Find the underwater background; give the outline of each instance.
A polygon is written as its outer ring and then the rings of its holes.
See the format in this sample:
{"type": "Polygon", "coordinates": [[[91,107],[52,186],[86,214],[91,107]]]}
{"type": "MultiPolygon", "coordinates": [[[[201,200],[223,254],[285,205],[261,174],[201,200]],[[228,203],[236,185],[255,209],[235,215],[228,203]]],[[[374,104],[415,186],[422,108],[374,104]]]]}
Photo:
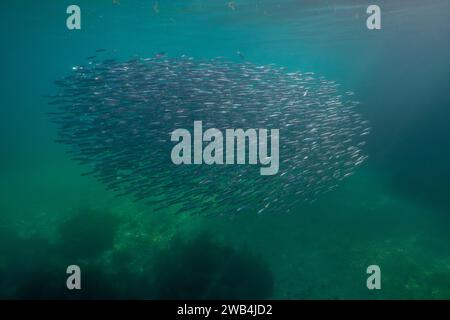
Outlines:
{"type": "Polygon", "coordinates": [[[93,1],[19,1],[2,1],[0,13],[1,47],[0,71],[0,299],[34,298],[116,298],[124,299],[207,298],[340,299],[450,299],[450,293],[450,51],[450,1],[312,1],[276,0],[146,1],[141,0],[93,1]],[[67,75],[74,66],[82,64],[99,49],[106,49],[111,58],[151,57],[162,51],[170,57],[185,55],[199,59],[209,59],[219,56],[238,62],[243,58],[259,65],[275,64],[293,71],[313,72],[338,82],[344,88],[355,92],[354,98],[362,103],[357,109],[370,123],[372,130],[365,147],[369,159],[336,189],[322,196],[314,203],[297,206],[291,213],[226,215],[192,215],[188,212],[178,213],[171,206],[155,213],[149,205],[133,201],[132,197],[118,197],[93,177],[82,175],[87,169],[71,159],[66,146],[56,143],[57,127],[47,115],[53,110],[46,97],[56,93],[54,81],[67,75]],[[82,272],[82,291],[66,290],[66,267],[72,264],[80,265],[82,272]],[[82,12],[82,30],[70,31],[66,28],[66,8],[71,4],[79,5],[82,12]],[[382,29],[371,31],[366,28],[366,8],[371,4],[380,5],[382,12],[382,29]],[[381,266],[382,290],[368,290],[366,268],[374,264],[381,266]]]}

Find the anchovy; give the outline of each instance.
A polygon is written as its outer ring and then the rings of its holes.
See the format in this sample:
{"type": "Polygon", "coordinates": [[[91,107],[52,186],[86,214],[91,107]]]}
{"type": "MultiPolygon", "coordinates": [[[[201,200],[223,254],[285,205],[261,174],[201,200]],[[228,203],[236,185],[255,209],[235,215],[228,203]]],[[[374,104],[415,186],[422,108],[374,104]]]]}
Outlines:
{"type": "Polygon", "coordinates": [[[370,132],[369,124],[356,110],[359,104],[352,90],[341,92],[338,84],[313,73],[289,72],[274,65],[257,65],[244,60],[238,63],[221,58],[198,60],[188,57],[170,58],[161,52],[152,58],[137,58],[127,61],[108,60],[92,61],[87,65],[76,66],[65,78],[55,81],[59,93],[49,98],[56,109],[50,115],[58,127],[58,142],[68,145],[73,159],[90,168],[86,173],[93,176],[119,195],[133,195],[136,201],[145,201],[158,210],[172,205],[177,210],[199,213],[289,212],[305,201],[314,201],[322,194],[335,189],[343,179],[349,178],[368,157],[363,150],[367,136],[370,132]],[[174,165],[169,157],[174,143],[170,141],[170,133],[177,128],[192,128],[194,121],[202,121],[205,128],[216,128],[224,132],[229,128],[280,129],[279,172],[272,176],[260,176],[259,165],[174,165]]]}

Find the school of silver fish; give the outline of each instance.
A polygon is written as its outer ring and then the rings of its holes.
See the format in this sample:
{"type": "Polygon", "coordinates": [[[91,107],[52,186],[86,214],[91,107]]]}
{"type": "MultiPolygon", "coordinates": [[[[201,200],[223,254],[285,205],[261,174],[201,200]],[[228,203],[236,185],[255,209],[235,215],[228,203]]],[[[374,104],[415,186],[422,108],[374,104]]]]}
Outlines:
{"type": "Polygon", "coordinates": [[[221,58],[198,60],[185,56],[174,58],[158,55],[151,58],[138,58],[128,61],[105,60],[99,61],[91,60],[87,65],[74,67],[70,75],[55,82],[60,91],[50,101],[57,107],[51,118],[58,124],[58,141],[69,146],[75,160],[90,167],[89,174],[94,176],[117,194],[134,196],[135,200],[148,202],[154,210],[171,207],[182,212],[210,214],[231,214],[241,212],[291,212],[301,203],[315,201],[319,195],[337,187],[342,180],[350,176],[367,158],[363,151],[366,136],[370,131],[369,124],[356,110],[359,103],[353,100],[353,92],[341,92],[338,84],[312,73],[290,72],[274,65],[256,65],[246,61],[234,62],[221,58]],[[280,129],[279,152],[280,165],[278,174],[271,176],[261,176],[257,165],[173,165],[170,156],[174,142],[169,141],[171,132],[178,128],[193,128],[193,121],[203,121],[203,127],[224,130],[230,128],[255,128],[280,129]]]}

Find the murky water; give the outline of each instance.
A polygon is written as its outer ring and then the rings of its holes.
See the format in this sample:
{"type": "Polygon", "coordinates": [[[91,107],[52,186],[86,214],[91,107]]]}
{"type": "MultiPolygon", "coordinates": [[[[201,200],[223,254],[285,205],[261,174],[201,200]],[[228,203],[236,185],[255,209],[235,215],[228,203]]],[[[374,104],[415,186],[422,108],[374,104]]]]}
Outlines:
{"type": "Polygon", "coordinates": [[[450,204],[448,194],[450,190],[450,125],[449,1],[377,1],[382,11],[382,30],[369,31],[366,26],[368,1],[125,1],[77,1],[82,13],[82,30],[69,31],[66,26],[66,1],[5,1],[0,12],[1,47],[0,126],[0,298],[187,298],[367,299],[450,298],[450,204]],[[310,72],[339,83],[342,90],[355,92],[352,98],[359,102],[358,111],[372,129],[363,151],[370,157],[335,189],[321,196],[313,203],[296,204],[288,214],[284,208],[266,214],[207,214],[193,215],[187,209],[179,213],[177,205],[168,205],[156,212],[154,207],[129,196],[119,197],[94,177],[81,175],[89,169],[70,158],[67,145],[56,143],[58,128],[47,114],[55,109],[46,96],[58,93],[54,81],[71,73],[74,66],[85,64],[98,49],[105,49],[107,57],[125,61],[137,57],[146,58],[162,52],[168,57],[188,56],[197,60],[221,57],[233,62],[284,67],[287,72],[310,72]],[[83,291],[66,290],[66,267],[72,264],[79,265],[83,272],[83,291]],[[382,290],[368,290],[366,268],[375,264],[381,267],[382,290]]]}

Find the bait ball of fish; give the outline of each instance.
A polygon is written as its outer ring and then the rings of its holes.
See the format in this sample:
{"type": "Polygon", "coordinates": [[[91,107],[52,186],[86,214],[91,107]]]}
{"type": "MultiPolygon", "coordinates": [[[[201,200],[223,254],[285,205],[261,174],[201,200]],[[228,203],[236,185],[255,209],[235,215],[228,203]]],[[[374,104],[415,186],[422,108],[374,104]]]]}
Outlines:
{"type": "Polygon", "coordinates": [[[59,107],[53,114],[54,121],[59,124],[59,141],[69,146],[76,160],[91,167],[90,174],[121,195],[133,195],[135,199],[149,202],[156,210],[173,206],[179,210],[195,213],[232,213],[250,211],[261,213],[265,211],[288,212],[304,201],[313,201],[321,194],[337,187],[340,181],[351,175],[367,156],[363,154],[364,136],[369,133],[368,123],[354,110],[358,103],[352,100],[351,92],[341,93],[336,83],[310,73],[290,72],[272,65],[260,66],[247,62],[237,63],[218,58],[210,60],[197,60],[185,57],[175,58],[159,56],[153,58],[141,58],[123,62],[107,60],[73,68],[73,73],[56,83],[61,92],[51,102],[59,107]],[[194,121],[202,120],[204,128],[217,128],[224,131],[228,128],[280,129],[279,172],[272,176],[261,176],[257,165],[174,165],[169,157],[174,143],[169,140],[171,132],[179,127],[191,130],[194,121]]]}

